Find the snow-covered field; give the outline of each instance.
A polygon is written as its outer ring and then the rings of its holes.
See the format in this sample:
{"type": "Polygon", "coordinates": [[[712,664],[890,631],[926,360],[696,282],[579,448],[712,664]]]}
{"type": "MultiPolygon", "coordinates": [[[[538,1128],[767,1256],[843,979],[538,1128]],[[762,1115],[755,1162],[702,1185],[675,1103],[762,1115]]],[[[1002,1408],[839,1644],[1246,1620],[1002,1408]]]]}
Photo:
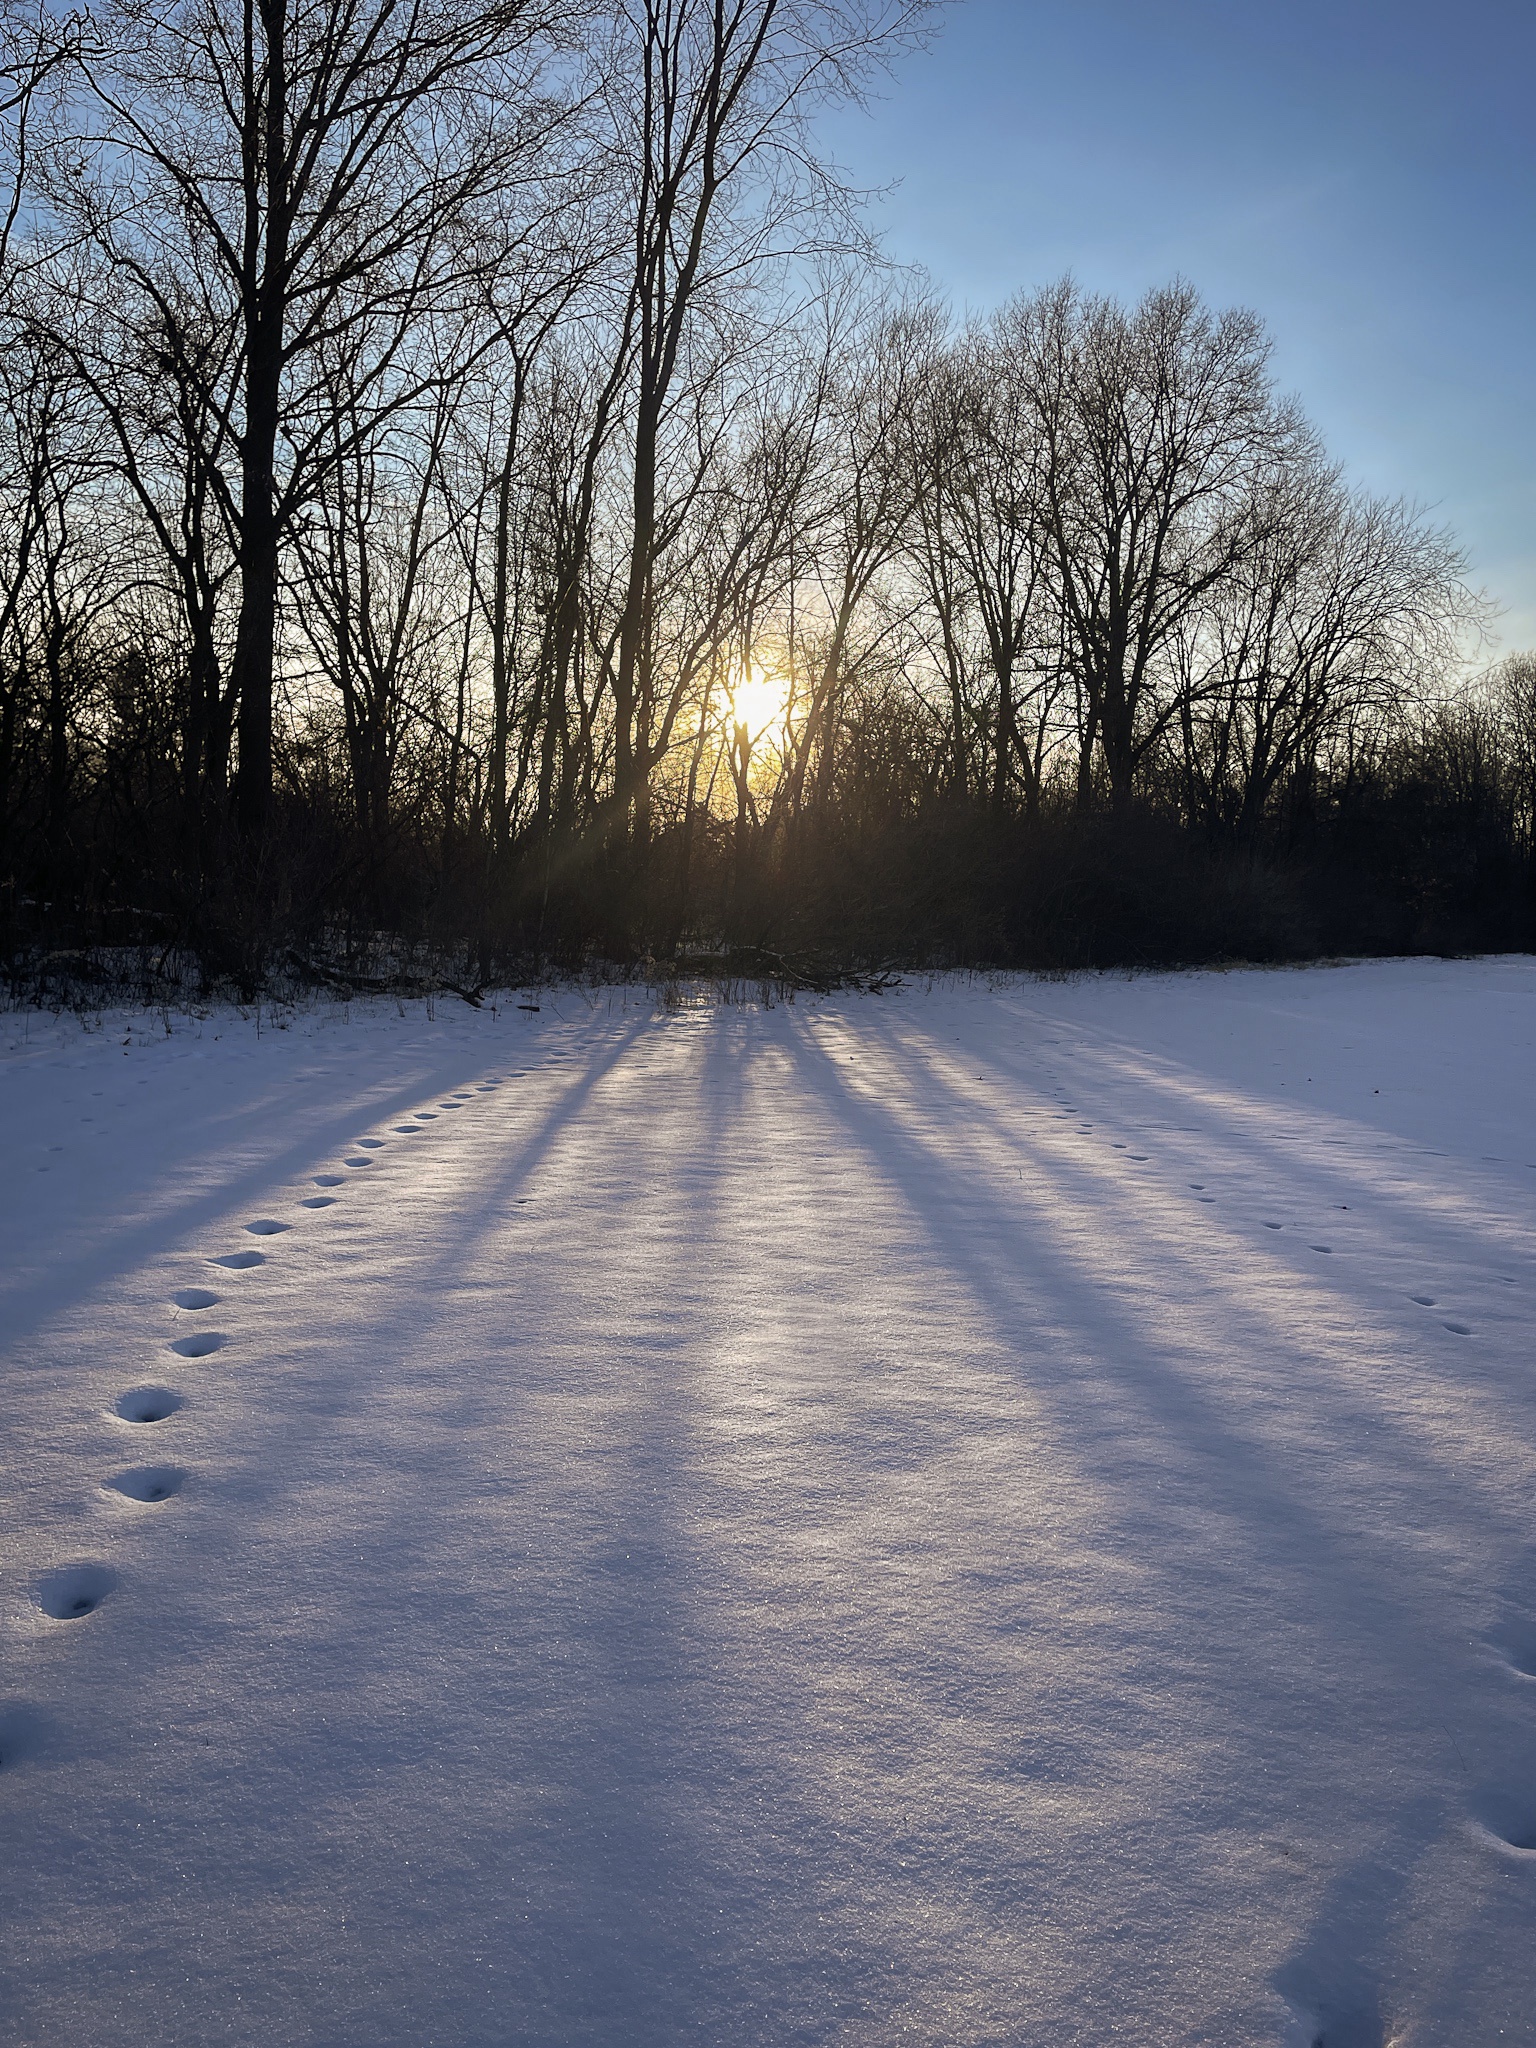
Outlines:
{"type": "Polygon", "coordinates": [[[9,2042],[413,2048],[1175,2045],[1467,2048],[1536,2040],[1536,961],[954,986],[751,1010],[547,996],[539,1013],[327,1008],[278,1031],[228,1013],[153,1033],[3,1018],[3,1575],[0,1579],[0,2037],[9,2042]]]}

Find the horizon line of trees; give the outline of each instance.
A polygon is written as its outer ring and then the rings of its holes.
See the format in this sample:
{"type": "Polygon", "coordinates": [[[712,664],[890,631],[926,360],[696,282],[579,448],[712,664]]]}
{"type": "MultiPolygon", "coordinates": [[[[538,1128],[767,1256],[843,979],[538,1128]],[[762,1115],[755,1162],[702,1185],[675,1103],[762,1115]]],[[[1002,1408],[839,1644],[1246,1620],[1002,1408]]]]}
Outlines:
{"type": "Polygon", "coordinates": [[[1455,540],[1412,507],[1355,489],[1271,374],[1267,333],[1251,312],[1214,312],[1180,279],[1128,307],[1062,280],[966,323],[880,260],[814,126],[927,32],[926,0],[113,0],[97,13],[0,5],[0,914],[10,946],[67,931],[165,932],[216,952],[348,929],[422,933],[495,951],[645,950],[810,932],[846,947],[1006,952],[1008,921],[960,899],[1055,885],[997,849],[1103,821],[1123,863],[1138,859],[1132,820],[1154,818],[1234,861],[1301,857],[1365,811],[1422,841],[1426,801],[1469,819],[1527,933],[1536,778],[1536,658],[1517,655],[1469,686],[1465,650],[1487,619],[1455,540]],[[941,900],[903,923],[915,860],[955,898],[952,945],[941,900]]]}

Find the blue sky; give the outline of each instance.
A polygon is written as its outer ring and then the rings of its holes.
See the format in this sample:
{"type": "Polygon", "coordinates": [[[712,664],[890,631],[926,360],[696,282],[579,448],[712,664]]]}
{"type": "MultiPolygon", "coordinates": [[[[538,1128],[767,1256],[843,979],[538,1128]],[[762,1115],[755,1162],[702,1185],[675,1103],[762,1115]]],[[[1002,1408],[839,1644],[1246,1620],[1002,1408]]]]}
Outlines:
{"type": "Polygon", "coordinates": [[[1505,608],[1495,653],[1536,642],[1536,0],[1291,1],[1262,8],[1245,0],[956,0],[928,54],[907,60],[868,113],[841,113],[827,125],[833,151],[859,184],[896,187],[875,209],[892,254],[924,266],[958,306],[983,307],[1070,269],[1086,287],[1130,296],[1182,272],[1214,303],[1252,305],[1270,323],[1280,383],[1299,394],[1335,452],[1369,488],[1417,500],[1460,534],[1473,576],[1505,608]]]}

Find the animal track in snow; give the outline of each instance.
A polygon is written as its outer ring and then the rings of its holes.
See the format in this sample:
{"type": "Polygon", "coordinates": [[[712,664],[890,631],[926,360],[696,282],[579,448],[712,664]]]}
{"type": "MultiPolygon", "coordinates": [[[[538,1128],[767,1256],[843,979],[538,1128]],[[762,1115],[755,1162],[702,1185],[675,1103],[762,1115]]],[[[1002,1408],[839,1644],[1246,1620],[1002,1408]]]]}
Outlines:
{"type": "Polygon", "coordinates": [[[1528,1622],[1517,1622],[1494,1630],[1489,1639],[1511,1669],[1522,1677],[1536,1679],[1536,1626],[1528,1622]]]}
{"type": "Polygon", "coordinates": [[[187,1476],[183,1468],[166,1465],[134,1468],[117,1474],[103,1483],[106,1488],[140,1504],[156,1504],[171,1498],[183,1489],[187,1476]]]}
{"type": "Polygon", "coordinates": [[[333,1187],[345,1185],[345,1176],[340,1174],[320,1174],[312,1177],[312,1184],[321,1187],[333,1187]]]}
{"type": "Polygon", "coordinates": [[[198,1359],[211,1355],[224,1347],[229,1340],[223,1333],[205,1332],[173,1340],[168,1348],[179,1356],[190,1359],[198,1359]]]}
{"type": "Polygon", "coordinates": [[[1471,1327],[1460,1322],[1452,1321],[1445,1321],[1441,1326],[1449,1332],[1463,1336],[1470,1336],[1472,1332],[1471,1327]]]}
{"type": "Polygon", "coordinates": [[[329,1196],[316,1196],[302,1199],[299,1205],[309,1210],[316,1210],[335,1205],[336,1198],[329,1196]]]}
{"type": "Polygon", "coordinates": [[[244,1271],[266,1264],[266,1255],[253,1251],[242,1251],[231,1254],[210,1256],[209,1262],[229,1270],[244,1271]]]}
{"type": "Polygon", "coordinates": [[[265,1218],[251,1221],[244,1226],[248,1233],[259,1236],[269,1236],[287,1231],[291,1226],[275,1219],[265,1218]]]}
{"type": "Polygon", "coordinates": [[[356,1141],[358,1147],[370,1150],[382,1149],[386,1140],[375,1138],[364,1138],[356,1141]]]}
{"type": "Polygon", "coordinates": [[[1290,2006],[1292,2022],[1284,2034],[1285,2048],[1387,2048],[1389,2036],[1383,2017],[1379,1989],[1371,1977],[1344,1954],[1327,1955],[1326,1951],[1306,1963],[1299,1961],[1285,1966],[1274,1982],[1290,2006]]]}
{"type": "Polygon", "coordinates": [[[1390,2048],[1378,2019],[1372,2015],[1350,2015],[1322,2022],[1312,2016],[1298,2014],[1296,2026],[1286,2033],[1287,2048],[1345,2048],[1390,2048]]]}
{"type": "Polygon", "coordinates": [[[1436,1297],[1423,1294],[1414,1294],[1407,1297],[1415,1304],[1428,1307],[1436,1305],[1436,1297]]]}
{"type": "Polygon", "coordinates": [[[1128,1154],[1129,1158],[1138,1163],[1147,1163],[1149,1155],[1128,1154]]]}
{"type": "Polygon", "coordinates": [[[131,1390],[120,1397],[115,1405],[115,1412],[120,1419],[133,1424],[152,1424],[161,1422],[182,1408],[184,1404],[183,1397],[169,1389],[152,1386],[146,1386],[131,1390]]]}
{"type": "Polygon", "coordinates": [[[1333,1249],[1330,1245],[1322,1244],[1312,1244],[1309,1248],[1316,1252],[1329,1255],[1332,1254],[1333,1249]]]}
{"type": "Polygon", "coordinates": [[[347,1157],[343,1163],[350,1168],[360,1168],[369,1167],[374,1163],[370,1157],[366,1155],[347,1157]]]}
{"type": "Polygon", "coordinates": [[[422,1122],[436,1120],[436,1113],[426,1111],[414,1112],[418,1120],[422,1122]]]}
{"type": "Polygon", "coordinates": [[[1277,1222],[1265,1220],[1263,1223],[1263,1227],[1276,1231],[1281,1230],[1284,1226],[1277,1222]]]}
{"type": "Polygon", "coordinates": [[[1487,1791],[1476,1803],[1474,1809],[1486,1832],[1507,1849],[1526,1857],[1536,1858],[1536,1801],[1495,1789],[1487,1791]]]}
{"type": "Polygon", "coordinates": [[[185,1311],[201,1311],[216,1305],[220,1297],[208,1289],[198,1288],[181,1289],[173,1295],[172,1299],[175,1306],[185,1311]]]}
{"type": "Polygon", "coordinates": [[[83,1618],[102,1604],[117,1585],[117,1575],[106,1566],[88,1563],[80,1563],[53,1570],[44,1574],[37,1584],[37,1603],[50,1618],[63,1621],[83,1618]]]}
{"type": "Polygon", "coordinates": [[[1200,1183],[1189,1183],[1188,1186],[1193,1190],[1198,1192],[1203,1191],[1206,1184],[1200,1183]]]}

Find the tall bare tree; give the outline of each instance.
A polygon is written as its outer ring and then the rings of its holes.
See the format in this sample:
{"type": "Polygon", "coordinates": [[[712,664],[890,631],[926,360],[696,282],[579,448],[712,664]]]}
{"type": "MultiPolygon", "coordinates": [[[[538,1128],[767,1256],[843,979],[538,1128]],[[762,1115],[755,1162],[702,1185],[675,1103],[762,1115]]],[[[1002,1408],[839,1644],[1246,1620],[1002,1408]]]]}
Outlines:
{"type": "Polygon", "coordinates": [[[1114,803],[1129,805],[1140,765],[1178,714],[1169,661],[1181,631],[1254,541],[1250,514],[1255,474],[1303,430],[1294,409],[1276,402],[1268,379],[1268,341],[1256,316],[1239,311],[1212,316],[1186,283],[1152,292],[1131,312],[1108,300],[1085,298],[1068,282],[1014,304],[999,329],[1026,382],[1040,446],[1040,504],[1072,663],[1086,699],[1083,774],[1095,743],[1101,751],[1114,803]]]}
{"type": "Polygon", "coordinates": [[[479,257],[473,237],[461,232],[468,211],[516,177],[532,147],[545,145],[555,113],[536,93],[537,55],[551,24],[552,0],[418,0],[404,10],[384,0],[121,0],[97,18],[83,57],[83,129],[56,168],[51,195],[91,237],[119,283],[142,301],[141,324],[156,327],[230,459],[212,464],[236,539],[241,590],[231,675],[238,711],[240,820],[249,836],[260,837],[271,796],[273,696],[282,551],[295,516],[337,450],[324,367],[366,333],[370,353],[358,380],[367,399],[387,406],[411,403],[410,379],[394,376],[406,335],[430,307],[463,295],[479,257]],[[221,375],[204,377],[205,334],[188,334],[183,308],[189,278],[197,281],[201,327],[227,327],[237,347],[214,352],[221,375]]]}
{"type": "Polygon", "coordinates": [[[719,318],[737,283],[791,254],[825,242],[845,198],[813,143],[808,121],[827,102],[859,94],[874,68],[913,43],[929,10],[927,0],[620,0],[604,69],[618,156],[625,167],[632,232],[632,270],[621,332],[634,364],[630,417],[630,530],[614,682],[615,790],[620,818],[627,821],[652,765],[644,711],[651,692],[652,580],[657,557],[659,468],[664,428],[692,331],[700,319],[719,318]]]}

